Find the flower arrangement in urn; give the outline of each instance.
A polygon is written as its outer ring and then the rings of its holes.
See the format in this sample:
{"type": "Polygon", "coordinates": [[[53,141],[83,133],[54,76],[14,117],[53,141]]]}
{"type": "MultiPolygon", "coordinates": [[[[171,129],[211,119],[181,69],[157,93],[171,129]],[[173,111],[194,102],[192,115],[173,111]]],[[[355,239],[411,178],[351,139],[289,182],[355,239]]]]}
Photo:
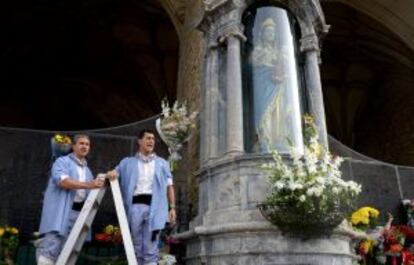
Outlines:
{"type": "Polygon", "coordinates": [[[317,129],[311,116],[304,115],[304,140],[305,144],[303,152],[291,145],[289,155],[284,158],[274,149],[272,162],[262,165],[263,169],[267,172],[270,185],[270,191],[263,203],[258,206],[264,217],[277,226],[285,233],[302,237],[321,236],[330,234],[334,228],[341,223],[352,209],[355,199],[361,191],[361,186],[353,181],[346,181],[341,178],[340,164],[344,161],[340,156],[334,156],[319,143],[317,129]]]}
{"type": "Polygon", "coordinates": [[[61,134],[56,134],[51,138],[51,142],[52,158],[56,159],[61,156],[68,154],[71,150],[71,146],[72,142],[69,136],[61,134]]]}
{"type": "Polygon", "coordinates": [[[167,99],[164,99],[161,105],[162,109],[162,113],[160,118],[156,122],[156,127],[159,134],[162,139],[167,145],[169,149],[170,155],[169,160],[171,164],[172,171],[175,167],[176,162],[182,158],[178,152],[182,147],[185,142],[189,140],[191,134],[191,130],[195,128],[195,124],[196,118],[198,113],[196,112],[189,113],[189,112],[185,103],[180,104],[177,100],[171,108],[167,99]]]}
{"type": "Polygon", "coordinates": [[[17,228],[5,225],[6,226],[0,226],[0,264],[3,265],[10,265],[14,264],[13,259],[16,251],[19,244],[19,231],[17,228]]]}

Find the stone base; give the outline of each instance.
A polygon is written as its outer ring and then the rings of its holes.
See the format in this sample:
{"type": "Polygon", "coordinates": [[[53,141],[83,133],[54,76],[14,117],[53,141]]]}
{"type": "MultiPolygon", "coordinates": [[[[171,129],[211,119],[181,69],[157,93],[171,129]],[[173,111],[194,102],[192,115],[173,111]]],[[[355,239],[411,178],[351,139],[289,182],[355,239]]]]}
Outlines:
{"type": "Polygon", "coordinates": [[[265,256],[255,255],[241,255],[222,257],[212,257],[203,262],[201,261],[190,261],[185,264],[190,265],[198,265],[202,264],[217,265],[279,265],[342,265],[355,264],[352,261],[346,258],[336,257],[323,257],[306,255],[296,256],[286,256],[288,255],[278,256],[267,255],[265,256]]]}
{"type": "Polygon", "coordinates": [[[279,230],[264,219],[256,205],[264,200],[269,188],[266,173],[259,167],[264,163],[268,163],[271,156],[255,155],[244,155],[238,157],[224,158],[204,167],[199,173],[199,215],[191,222],[189,231],[180,234],[177,238],[185,241],[187,246],[186,265],[352,265],[356,259],[351,248],[351,240],[359,236],[346,227],[337,228],[330,237],[306,239],[284,236],[279,230]]]}
{"type": "Polygon", "coordinates": [[[331,237],[321,238],[304,239],[284,236],[279,230],[265,222],[252,222],[250,223],[230,223],[218,226],[202,227],[195,227],[192,231],[179,235],[180,239],[187,239],[187,248],[186,265],[193,265],[305,265],[353,265],[357,257],[352,254],[351,241],[354,235],[338,228],[331,237]]]}

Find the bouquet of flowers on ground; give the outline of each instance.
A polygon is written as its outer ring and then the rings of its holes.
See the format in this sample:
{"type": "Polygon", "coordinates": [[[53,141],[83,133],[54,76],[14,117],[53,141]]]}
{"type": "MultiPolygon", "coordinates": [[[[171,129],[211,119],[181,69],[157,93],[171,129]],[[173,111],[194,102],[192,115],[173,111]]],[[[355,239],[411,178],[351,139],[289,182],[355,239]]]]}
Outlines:
{"type": "Polygon", "coordinates": [[[162,113],[160,118],[156,122],[156,127],[159,134],[162,139],[167,145],[171,154],[169,158],[171,165],[173,171],[176,162],[181,159],[181,157],[178,152],[182,147],[183,143],[189,140],[190,136],[191,130],[195,128],[195,123],[197,115],[197,112],[189,113],[185,103],[180,104],[176,101],[171,108],[166,98],[162,102],[162,113]]]}
{"type": "Polygon", "coordinates": [[[373,239],[369,237],[369,238],[362,240],[358,245],[358,252],[361,256],[365,256],[372,255],[373,250],[376,243],[377,242],[373,239]]]}
{"type": "Polygon", "coordinates": [[[61,156],[68,154],[71,150],[71,145],[72,143],[70,137],[66,135],[60,134],[55,134],[51,139],[51,147],[53,160],[61,156]]]}
{"type": "Polygon", "coordinates": [[[319,144],[317,129],[311,116],[305,114],[304,121],[305,146],[303,152],[291,145],[289,157],[284,158],[274,149],[273,153],[273,161],[262,166],[268,173],[271,189],[263,204],[259,205],[260,209],[265,217],[285,232],[306,236],[312,234],[329,234],[335,227],[341,223],[352,206],[357,196],[361,191],[361,186],[353,181],[344,181],[341,177],[340,166],[343,160],[341,157],[334,156],[319,144]]]}
{"type": "Polygon", "coordinates": [[[360,260],[359,264],[365,264],[363,265],[374,264],[381,264],[385,263],[385,256],[383,247],[384,237],[384,231],[383,227],[377,227],[377,221],[379,217],[380,213],[375,207],[364,206],[353,212],[351,216],[351,223],[354,229],[358,231],[362,231],[367,233],[367,237],[359,242],[356,247],[356,253],[360,256],[360,260]]]}
{"type": "Polygon", "coordinates": [[[0,264],[9,265],[15,264],[12,262],[16,251],[19,244],[19,232],[17,228],[9,226],[5,225],[7,226],[0,226],[0,264]]]}
{"type": "Polygon", "coordinates": [[[386,249],[385,250],[390,252],[391,253],[399,253],[403,250],[406,237],[404,233],[400,230],[398,226],[394,226],[390,228],[392,229],[386,230],[384,232],[384,236],[385,240],[384,244],[386,245],[386,249]]]}
{"type": "Polygon", "coordinates": [[[122,235],[119,227],[114,225],[112,225],[110,224],[105,227],[102,232],[98,233],[95,234],[95,240],[101,243],[108,243],[117,245],[118,244],[122,243],[122,235]]]}

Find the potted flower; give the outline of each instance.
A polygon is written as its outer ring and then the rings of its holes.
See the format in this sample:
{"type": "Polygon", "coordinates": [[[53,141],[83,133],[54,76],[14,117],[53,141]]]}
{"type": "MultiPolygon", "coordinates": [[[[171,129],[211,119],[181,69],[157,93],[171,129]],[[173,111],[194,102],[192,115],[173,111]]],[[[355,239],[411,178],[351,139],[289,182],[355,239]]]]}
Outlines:
{"type": "Polygon", "coordinates": [[[13,260],[19,243],[19,232],[17,228],[8,226],[4,226],[0,226],[0,264],[10,265],[14,264],[13,260]]]}
{"type": "Polygon", "coordinates": [[[122,243],[122,236],[119,226],[109,224],[101,231],[103,232],[97,233],[95,235],[95,240],[98,242],[106,244],[112,244],[117,245],[122,243]]]}
{"type": "Polygon", "coordinates": [[[289,154],[284,158],[274,149],[273,154],[273,161],[262,166],[267,171],[270,187],[270,191],[263,203],[258,206],[265,218],[278,227],[285,233],[301,237],[322,236],[328,234],[345,219],[346,215],[352,208],[357,195],[361,192],[361,186],[353,181],[344,181],[341,177],[340,166],[344,158],[333,155],[319,144],[317,131],[311,116],[304,115],[304,124],[305,146],[303,152],[291,146],[289,154]]]}
{"type": "Polygon", "coordinates": [[[52,157],[55,159],[61,156],[68,154],[71,150],[71,145],[72,143],[70,137],[66,135],[60,134],[55,134],[51,139],[51,143],[52,157]]]}

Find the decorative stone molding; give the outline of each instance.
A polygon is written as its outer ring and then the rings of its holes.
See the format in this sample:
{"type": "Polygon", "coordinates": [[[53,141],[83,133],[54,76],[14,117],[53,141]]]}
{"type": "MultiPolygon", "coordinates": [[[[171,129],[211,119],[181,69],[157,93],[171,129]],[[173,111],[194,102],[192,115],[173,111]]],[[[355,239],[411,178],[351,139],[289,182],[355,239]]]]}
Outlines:
{"type": "Polygon", "coordinates": [[[320,50],[319,41],[316,35],[314,34],[312,35],[303,36],[300,40],[300,51],[302,52],[313,51],[317,51],[319,54],[320,50]]]}
{"type": "MultiPolygon", "coordinates": [[[[275,226],[266,221],[255,221],[251,222],[247,222],[241,223],[235,222],[217,225],[211,226],[198,226],[184,233],[179,234],[175,237],[180,240],[187,240],[197,235],[204,236],[212,236],[218,234],[243,232],[247,231],[254,232],[277,232],[281,235],[281,231],[275,226]]],[[[349,237],[356,240],[363,239],[367,237],[366,233],[354,231],[352,227],[345,221],[333,231],[332,237],[349,237]]]]}
{"type": "MultiPolygon", "coordinates": [[[[301,31],[304,36],[310,34],[315,33],[319,37],[321,37],[327,33],[330,27],[326,24],[325,19],[319,0],[277,0],[271,2],[274,3],[289,10],[295,17],[300,25],[301,31]]],[[[243,5],[243,9],[247,7],[256,2],[255,0],[245,0],[245,4],[243,5]]],[[[244,10],[241,11],[244,12],[244,10]]]]}
{"type": "Polygon", "coordinates": [[[243,33],[243,26],[241,25],[229,25],[228,27],[222,30],[222,32],[218,38],[219,43],[223,43],[227,41],[229,37],[235,37],[242,41],[246,41],[246,38],[243,33]]]}
{"type": "Polygon", "coordinates": [[[203,0],[203,3],[206,11],[209,12],[210,12],[216,9],[221,6],[227,2],[232,1],[230,0],[203,0]]]}

